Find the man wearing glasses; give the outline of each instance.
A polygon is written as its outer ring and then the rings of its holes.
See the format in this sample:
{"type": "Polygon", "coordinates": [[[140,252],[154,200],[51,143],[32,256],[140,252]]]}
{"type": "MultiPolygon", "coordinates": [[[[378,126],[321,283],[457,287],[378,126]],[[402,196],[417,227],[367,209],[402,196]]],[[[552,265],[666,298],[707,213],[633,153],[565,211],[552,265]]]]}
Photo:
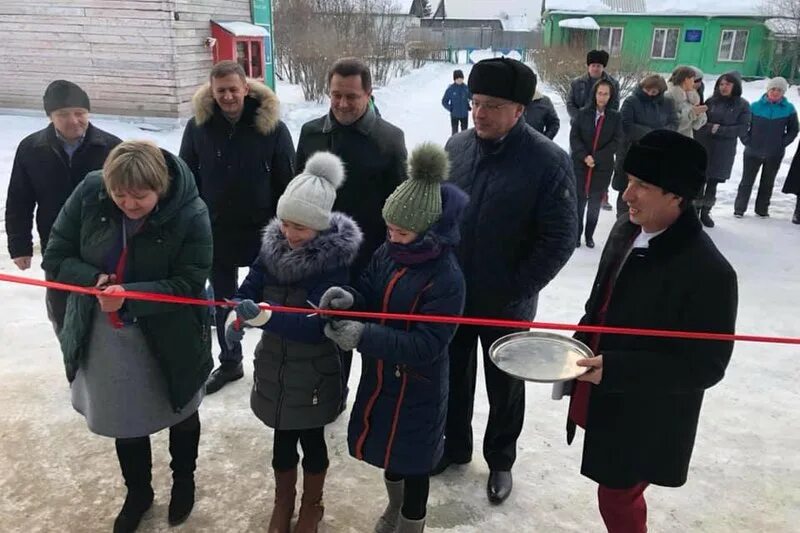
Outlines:
{"type": "MultiPolygon", "coordinates": [[[[536,88],[536,77],[532,70],[518,60],[496,57],[476,63],[469,75],[468,86],[473,95],[472,112],[474,128],[453,136],[446,145],[451,162],[451,180],[471,196],[462,223],[462,240],[458,252],[467,283],[467,301],[465,315],[472,316],[529,320],[534,318],[539,293],[557,274],[572,254],[577,236],[576,194],[572,167],[569,156],[553,142],[526,124],[523,113],[536,88]]],[[[490,471],[487,487],[489,502],[499,504],[507,498],[512,488],[511,469],[516,458],[516,442],[522,430],[524,415],[524,383],[503,373],[488,359],[488,349],[494,341],[514,330],[485,327],[460,326],[450,346],[450,382],[445,454],[434,474],[442,472],[452,464],[464,464],[471,460],[473,444],[471,423],[476,379],[477,344],[479,339],[483,348],[483,363],[490,408],[483,449],[490,471]]]]}

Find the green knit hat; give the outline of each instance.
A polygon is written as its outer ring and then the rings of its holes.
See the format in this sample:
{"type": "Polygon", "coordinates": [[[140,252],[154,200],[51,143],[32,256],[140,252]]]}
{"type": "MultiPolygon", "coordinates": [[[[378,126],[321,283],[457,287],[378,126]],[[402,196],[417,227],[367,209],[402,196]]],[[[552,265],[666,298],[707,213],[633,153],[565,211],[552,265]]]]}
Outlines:
{"type": "Polygon", "coordinates": [[[409,178],[399,185],[387,199],[382,210],[383,217],[386,222],[417,233],[423,233],[440,218],[442,213],[441,182],[446,179],[449,169],[448,156],[442,148],[432,143],[423,143],[414,149],[409,159],[409,178]]]}

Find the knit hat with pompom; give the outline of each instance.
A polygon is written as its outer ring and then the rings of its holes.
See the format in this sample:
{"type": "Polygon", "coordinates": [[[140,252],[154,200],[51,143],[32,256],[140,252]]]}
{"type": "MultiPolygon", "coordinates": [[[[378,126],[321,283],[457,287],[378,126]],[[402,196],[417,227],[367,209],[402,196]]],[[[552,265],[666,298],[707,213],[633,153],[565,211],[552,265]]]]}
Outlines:
{"type": "Polygon", "coordinates": [[[440,147],[432,143],[423,143],[414,150],[409,159],[409,178],[397,187],[385,202],[382,213],[383,217],[386,222],[416,233],[423,233],[442,216],[441,184],[447,177],[449,170],[449,161],[446,152],[440,147]]]}
{"type": "Polygon", "coordinates": [[[305,169],[290,182],[277,204],[277,216],[282,220],[292,222],[319,231],[327,230],[330,226],[331,211],[336,198],[336,190],[341,186],[345,179],[344,165],[339,157],[328,152],[317,152],[306,161],[305,169]]]}

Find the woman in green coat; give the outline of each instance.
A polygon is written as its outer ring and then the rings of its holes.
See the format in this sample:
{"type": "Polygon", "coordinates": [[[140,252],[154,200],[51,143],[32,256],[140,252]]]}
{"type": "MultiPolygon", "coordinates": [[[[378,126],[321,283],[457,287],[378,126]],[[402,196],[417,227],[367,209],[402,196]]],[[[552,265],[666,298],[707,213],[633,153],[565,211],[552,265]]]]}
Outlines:
{"type": "Polygon", "coordinates": [[[85,417],[91,432],[116,439],[116,451],[128,491],[124,504],[114,524],[114,532],[133,532],[152,503],[150,437],[153,433],[170,427],[169,446],[173,479],[168,523],[175,525],[188,518],[194,503],[194,475],[200,431],[198,409],[203,397],[203,386],[212,366],[210,347],[210,317],[208,308],[125,299],[125,291],[139,291],[202,298],[212,259],[212,239],[207,208],[199,197],[192,174],[182,160],[146,141],[132,141],[120,144],[109,155],[101,171],[91,172],[71,195],[55,222],[43,264],[49,280],[104,290],[98,297],[73,293],[69,295],[65,323],[59,336],[74,408],[85,417]]]}

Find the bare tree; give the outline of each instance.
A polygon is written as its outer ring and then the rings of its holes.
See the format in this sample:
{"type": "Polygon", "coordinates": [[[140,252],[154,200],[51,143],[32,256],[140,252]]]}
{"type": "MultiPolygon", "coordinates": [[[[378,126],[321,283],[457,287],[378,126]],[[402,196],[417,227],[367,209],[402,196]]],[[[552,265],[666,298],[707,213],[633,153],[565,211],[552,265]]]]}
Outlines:
{"type": "Polygon", "coordinates": [[[405,67],[405,27],[395,0],[277,0],[275,5],[276,49],[276,60],[280,73],[292,83],[301,84],[306,100],[320,100],[325,94],[328,69],[337,58],[351,56],[362,58],[370,65],[375,83],[380,85],[402,72],[405,67]]]}
{"type": "MultiPolygon", "coordinates": [[[[572,80],[586,73],[586,51],[581,47],[559,46],[539,49],[533,52],[535,65],[541,79],[549,85],[562,99],[566,103],[569,95],[572,80]]],[[[641,79],[650,74],[646,58],[635,55],[624,55],[612,58],[607,71],[618,80],[620,85],[620,101],[624,100],[635,88],[641,79]]]]}
{"type": "Polygon", "coordinates": [[[788,62],[790,66],[789,81],[794,82],[798,80],[798,73],[800,49],[800,0],[770,0],[764,2],[761,6],[762,13],[776,20],[776,24],[780,30],[778,35],[785,43],[784,48],[777,58],[774,49],[768,52],[768,67],[776,76],[783,69],[773,72],[788,62]]]}

